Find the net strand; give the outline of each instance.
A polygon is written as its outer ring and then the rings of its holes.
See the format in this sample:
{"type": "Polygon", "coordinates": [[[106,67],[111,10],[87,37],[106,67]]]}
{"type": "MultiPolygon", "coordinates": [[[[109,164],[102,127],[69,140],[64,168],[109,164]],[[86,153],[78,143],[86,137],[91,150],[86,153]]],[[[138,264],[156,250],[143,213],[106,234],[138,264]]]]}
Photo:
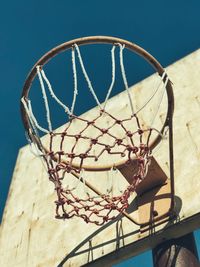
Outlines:
{"type": "Polygon", "coordinates": [[[79,48],[77,44],[74,44],[74,46],[77,52],[78,56],[78,57],[82,71],[88,85],[88,87],[94,98],[97,104],[100,108],[101,110],[101,105],[98,99],[94,89],[87,73],[85,68],[81,54],[79,48]]]}
{"type": "Polygon", "coordinates": [[[28,101],[28,106],[24,98],[22,98],[21,101],[25,109],[27,114],[32,127],[35,133],[37,133],[37,130],[36,129],[40,130],[40,131],[45,133],[48,134],[49,132],[48,130],[40,126],[35,117],[32,110],[31,102],[30,100],[26,100],[28,101]]]}
{"type": "Polygon", "coordinates": [[[26,139],[29,145],[31,153],[36,157],[40,157],[44,155],[43,154],[38,148],[34,142],[33,143],[27,133],[25,133],[26,139]]]}
{"type": "Polygon", "coordinates": [[[113,174],[113,166],[112,168],[109,173],[108,171],[107,174],[107,188],[106,186],[107,190],[106,189],[107,193],[111,193],[113,190],[113,181],[114,183],[113,174]]]}
{"type": "Polygon", "coordinates": [[[166,79],[164,83],[163,82],[163,86],[162,88],[160,98],[159,97],[157,108],[152,118],[152,120],[150,126],[151,127],[153,126],[154,122],[160,108],[164,95],[166,91],[166,86],[169,80],[169,78],[170,77],[166,76],[166,79]]]}
{"type": "Polygon", "coordinates": [[[134,109],[131,97],[130,95],[128,83],[125,70],[123,56],[123,51],[125,47],[125,45],[121,45],[119,42],[120,52],[120,67],[123,80],[124,84],[128,97],[131,109],[132,115],[134,115],[134,109]]]}
{"type": "Polygon", "coordinates": [[[162,77],[161,75],[161,80],[159,80],[157,86],[156,85],[156,90],[154,92],[150,97],[144,104],[142,107],[137,110],[135,114],[137,114],[147,106],[156,94],[158,91],[161,85],[166,74],[166,72],[163,72],[162,77]]]}
{"type": "Polygon", "coordinates": [[[76,67],[75,56],[75,52],[73,47],[72,49],[72,53],[71,51],[72,55],[71,53],[72,57],[72,65],[73,75],[74,87],[74,91],[72,104],[71,109],[71,114],[75,113],[74,112],[74,109],[76,101],[76,99],[78,94],[77,79],[77,72],[76,67]]]}
{"type": "Polygon", "coordinates": [[[46,129],[39,125],[39,124],[36,118],[33,113],[32,108],[31,102],[29,99],[28,104],[28,106],[30,114],[30,117],[33,122],[35,127],[42,132],[47,133],[48,135],[49,131],[49,130],[46,129]]]}
{"type": "Polygon", "coordinates": [[[114,86],[115,80],[115,73],[116,69],[115,62],[115,50],[116,46],[113,46],[111,50],[111,54],[112,70],[112,78],[111,83],[109,88],[105,99],[105,103],[103,108],[105,109],[106,105],[111,93],[114,86]]]}
{"type": "Polygon", "coordinates": [[[52,132],[52,127],[50,115],[50,111],[47,97],[45,88],[41,73],[40,72],[40,66],[38,66],[36,67],[39,80],[42,92],[44,102],[46,111],[46,115],[48,126],[49,131],[52,132]]]}
{"type": "Polygon", "coordinates": [[[39,73],[41,72],[41,74],[46,83],[51,96],[52,96],[53,99],[62,107],[63,107],[64,111],[69,115],[71,115],[71,113],[69,109],[55,94],[50,82],[47,77],[43,69],[41,69],[39,73]]]}

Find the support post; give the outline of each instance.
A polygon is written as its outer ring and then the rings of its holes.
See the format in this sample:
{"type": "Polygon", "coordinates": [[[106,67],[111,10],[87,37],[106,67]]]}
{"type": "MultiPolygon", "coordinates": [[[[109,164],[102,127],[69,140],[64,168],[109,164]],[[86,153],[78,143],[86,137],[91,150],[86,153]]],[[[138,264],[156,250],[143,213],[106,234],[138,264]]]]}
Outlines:
{"type": "Polygon", "coordinates": [[[170,240],[162,243],[160,244],[152,250],[154,267],[200,267],[195,241],[193,233],[190,233],[186,235],[179,238],[170,240]]]}

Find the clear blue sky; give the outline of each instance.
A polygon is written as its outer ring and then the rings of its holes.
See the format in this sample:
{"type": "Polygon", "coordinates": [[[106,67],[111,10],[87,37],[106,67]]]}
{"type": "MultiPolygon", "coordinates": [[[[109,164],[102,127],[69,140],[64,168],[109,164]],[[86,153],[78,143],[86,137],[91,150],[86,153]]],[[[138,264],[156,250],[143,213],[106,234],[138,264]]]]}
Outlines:
{"type": "MultiPolygon", "coordinates": [[[[19,148],[26,144],[23,127],[21,121],[19,109],[19,105],[21,90],[25,77],[35,61],[45,52],[51,48],[65,41],[82,36],[95,35],[108,35],[120,37],[134,42],[142,46],[151,53],[165,66],[181,58],[191,52],[199,48],[200,44],[200,1],[172,0],[165,1],[157,0],[152,1],[146,0],[137,1],[129,0],[124,1],[114,0],[103,0],[99,1],[91,0],[50,0],[46,1],[33,0],[31,1],[20,0],[16,1],[5,1],[1,2],[0,17],[0,76],[1,80],[0,99],[1,103],[0,107],[1,111],[0,166],[1,171],[0,186],[1,190],[0,199],[0,216],[4,207],[14,166],[19,148]]],[[[139,257],[118,266],[151,266],[149,262],[151,258],[151,253],[146,253],[139,257]]],[[[136,77],[132,82],[135,82],[146,77],[148,73],[143,72],[140,77],[136,77]]],[[[199,232],[196,232],[198,246],[200,246],[199,236],[199,232]]]]}

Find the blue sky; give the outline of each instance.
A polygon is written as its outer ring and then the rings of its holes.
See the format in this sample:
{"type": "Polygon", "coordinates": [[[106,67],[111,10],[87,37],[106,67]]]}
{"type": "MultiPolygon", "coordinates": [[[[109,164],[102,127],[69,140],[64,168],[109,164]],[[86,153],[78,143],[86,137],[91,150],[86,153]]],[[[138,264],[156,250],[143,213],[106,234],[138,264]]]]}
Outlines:
{"type": "MultiPolygon", "coordinates": [[[[0,184],[1,188],[0,203],[0,215],[2,213],[5,203],[14,166],[19,148],[26,144],[23,127],[21,121],[19,108],[19,104],[22,86],[25,78],[33,64],[41,55],[53,47],[61,43],[71,39],[83,36],[96,35],[108,35],[120,37],[134,42],[140,45],[150,52],[161,62],[163,66],[166,66],[199,48],[200,42],[200,18],[199,14],[200,6],[200,1],[194,0],[189,2],[185,0],[152,1],[144,0],[138,1],[128,0],[124,1],[114,0],[103,0],[99,1],[91,0],[67,0],[54,0],[42,1],[37,0],[31,1],[20,0],[18,1],[4,1],[1,3],[0,18],[0,58],[1,80],[0,99],[1,103],[0,107],[1,111],[0,165],[1,173],[0,184]]],[[[151,254],[147,253],[137,257],[131,262],[127,262],[119,266],[140,266],[150,266],[149,262],[151,258],[151,254]]],[[[131,81],[133,83],[146,77],[149,74],[145,71],[131,81]]],[[[200,247],[199,232],[196,232],[197,243],[200,247]]]]}

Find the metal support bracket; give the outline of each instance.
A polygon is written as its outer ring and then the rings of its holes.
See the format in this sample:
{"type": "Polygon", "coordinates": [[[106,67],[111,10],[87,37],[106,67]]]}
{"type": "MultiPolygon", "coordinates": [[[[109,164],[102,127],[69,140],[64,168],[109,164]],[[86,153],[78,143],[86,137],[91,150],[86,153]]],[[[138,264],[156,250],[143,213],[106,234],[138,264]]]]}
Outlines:
{"type": "MultiPolygon", "coordinates": [[[[171,186],[171,182],[154,157],[152,157],[150,166],[149,167],[148,172],[144,180],[138,185],[136,190],[137,196],[137,203],[139,218],[139,224],[141,225],[141,229],[145,229],[150,227],[154,225],[154,223],[159,224],[163,223],[170,219],[170,215],[172,212],[172,200],[174,197],[172,193],[171,186]]],[[[136,168],[136,162],[134,161],[128,165],[119,169],[122,174],[129,183],[131,182],[133,172],[136,168]]]]}

